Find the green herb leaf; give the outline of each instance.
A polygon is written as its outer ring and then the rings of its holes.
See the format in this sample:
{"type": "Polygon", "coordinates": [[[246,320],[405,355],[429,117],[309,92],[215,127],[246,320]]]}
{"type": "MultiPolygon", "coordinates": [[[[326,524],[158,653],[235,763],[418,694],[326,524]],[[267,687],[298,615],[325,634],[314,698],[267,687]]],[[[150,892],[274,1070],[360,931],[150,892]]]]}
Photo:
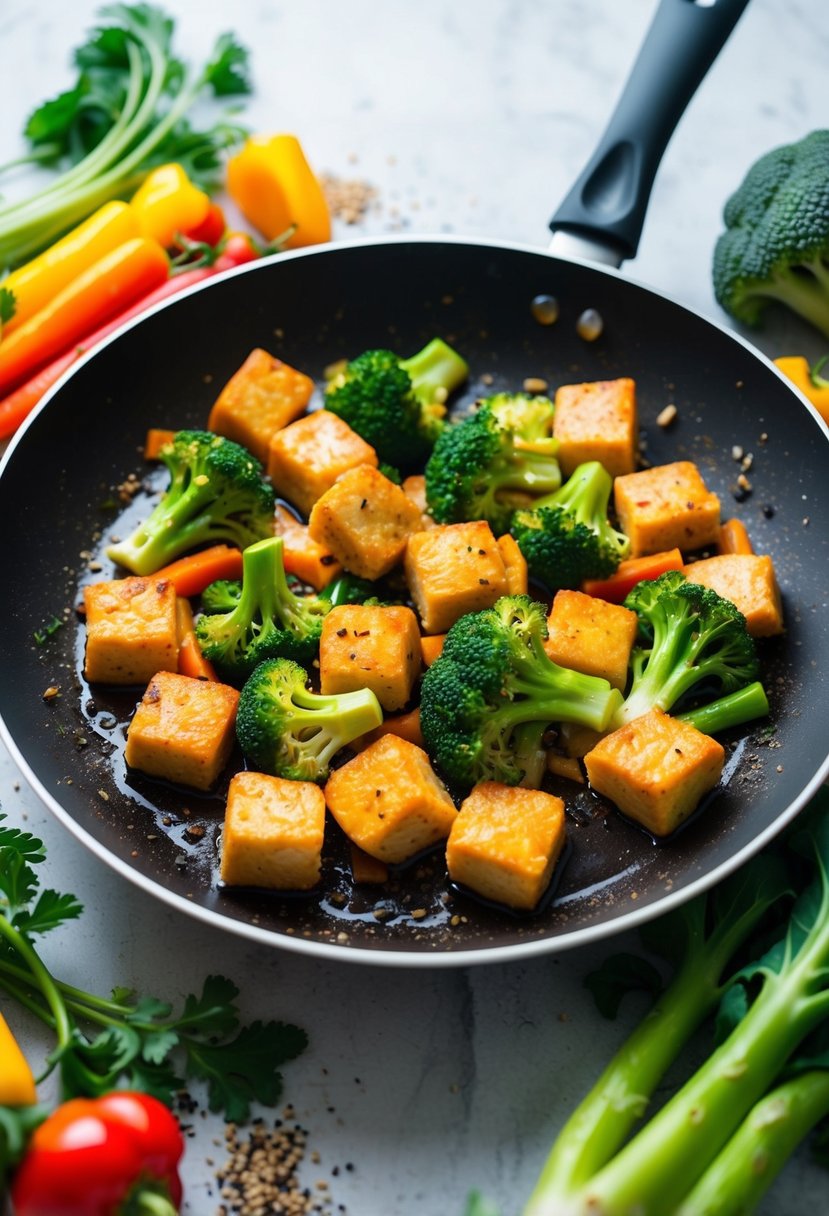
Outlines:
{"type": "Polygon", "coordinates": [[[235,39],[232,34],[226,33],[217,40],[212,57],[205,70],[205,78],[212,88],[215,96],[247,95],[251,90],[248,53],[235,39]]]}
{"type": "Polygon", "coordinates": [[[206,1080],[208,1084],[208,1105],[212,1112],[224,1111],[227,1119],[237,1123],[249,1118],[251,1101],[257,1101],[267,1105],[274,1105],[282,1092],[281,1065],[299,1055],[307,1045],[307,1036],[298,1027],[275,1022],[264,1023],[257,1021],[242,1029],[232,1042],[214,1045],[202,1043],[187,1044],[188,1076],[206,1080]]]}
{"type": "Polygon", "coordinates": [[[19,930],[29,935],[36,933],[46,933],[66,921],[78,918],[84,908],[73,894],[62,894],[50,889],[41,892],[32,908],[18,917],[16,923],[19,930]]]}
{"type": "Polygon", "coordinates": [[[233,1033],[239,1025],[238,1011],[233,1003],[239,994],[238,987],[225,977],[212,975],[205,979],[200,998],[190,994],[186,999],[183,1013],[176,1023],[180,1029],[186,1028],[187,1032],[210,1037],[223,1037],[233,1033]]]}
{"type": "Polygon", "coordinates": [[[156,1064],[137,1057],[130,1065],[125,1074],[125,1080],[129,1087],[151,1095],[169,1106],[173,1105],[175,1094],[184,1088],[185,1080],[175,1069],[169,1060],[156,1064]]]}
{"type": "MultiPolygon", "coordinates": [[[[126,1020],[131,1023],[141,1022],[146,1023],[169,1017],[172,1011],[172,1005],[152,996],[143,996],[137,999],[134,993],[124,990],[119,990],[127,992],[121,1003],[133,1003],[133,1008],[130,1013],[126,1015],[126,1020]]],[[[114,993],[112,999],[118,999],[114,993]]]]}
{"type": "Polygon", "coordinates": [[[163,1063],[167,1057],[178,1045],[181,1037],[174,1031],[170,1029],[158,1029],[160,1030],[146,1032],[143,1036],[141,1054],[141,1058],[148,1063],[159,1065],[163,1063]]]}
{"type": "Polygon", "coordinates": [[[7,900],[11,921],[15,920],[19,913],[30,901],[36,893],[38,884],[37,876],[25,860],[25,856],[11,846],[0,847],[0,890],[7,900]]]}
{"type": "Polygon", "coordinates": [[[24,857],[32,864],[40,863],[46,859],[45,847],[42,841],[31,834],[14,827],[2,826],[2,821],[8,818],[0,811],[0,848],[9,848],[24,857]]]}

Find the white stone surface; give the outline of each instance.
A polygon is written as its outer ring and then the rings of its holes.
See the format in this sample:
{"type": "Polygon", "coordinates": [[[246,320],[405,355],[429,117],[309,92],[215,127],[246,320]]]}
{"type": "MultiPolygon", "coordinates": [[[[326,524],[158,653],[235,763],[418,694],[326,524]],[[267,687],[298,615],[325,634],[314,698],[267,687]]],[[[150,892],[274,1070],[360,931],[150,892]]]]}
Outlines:
{"type": "MultiPolygon", "coordinates": [[[[223,972],[240,984],[244,1016],[295,1019],[311,1033],[311,1049],[285,1071],[287,1092],[321,1159],[305,1171],[310,1186],[321,1177],[350,1216],[460,1216],[468,1188],[478,1186],[515,1216],[566,1113],[644,1007],[632,1000],[617,1025],[601,1021],[581,983],[610,947],[600,947],[523,964],[456,970],[408,972],[327,964],[248,944],[192,921],[115,876],[50,817],[0,749],[0,801],[7,816],[43,836],[50,854],[45,877],[53,887],[77,891],[87,908],[81,920],[46,943],[43,952],[67,980],[102,992],[119,983],[175,998],[198,986],[206,972],[223,972]]],[[[501,236],[545,245],[549,216],[591,150],[628,70],[654,7],[652,0],[419,0],[358,1],[170,0],[183,54],[203,55],[216,32],[231,26],[253,51],[256,88],[245,118],[255,129],[296,131],[316,169],[366,178],[379,186],[381,205],[360,229],[372,233],[403,229],[501,236]]],[[[723,202],[761,151],[803,135],[828,121],[829,8],[820,0],[753,0],[677,130],[658,177],[639,256],[629,273],[719,320],[708,269],[723,202]]],[[[90,0],[3,0],[1,8],[0,161],[19,152],[18,132],[34,104],[70,82],[69,55],[96,11],[90,0]]],[[[801,1151],[762,1205],[763,1216],[797,1216],[829,1210],[829,1183],[801,1151]]],[[[221,1161],[219,1121],[196,1118],[197,1137],[187,1150],[185,1213],[210,1216],[218,1209],[208,1157],[221,1161]]],[[[781,317],[754,339],[768,354],[822,354],[821,338],[795,321],[781,317]]],[[[49,1039],[15,1010],[18,1028],[35,1061],[47,1048],[49,1039]]]]}

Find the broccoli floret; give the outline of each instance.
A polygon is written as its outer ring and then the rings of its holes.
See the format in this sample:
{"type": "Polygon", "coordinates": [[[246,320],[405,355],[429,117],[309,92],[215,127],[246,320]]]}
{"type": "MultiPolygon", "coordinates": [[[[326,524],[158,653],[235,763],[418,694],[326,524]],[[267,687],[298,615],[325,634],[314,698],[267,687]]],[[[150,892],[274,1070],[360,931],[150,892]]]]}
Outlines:
{"type": "Polygon", "coordinates": [[[751,168],[740,186],[727,202],[724,211],[725,232],[718,238],[713,259],[713,286],[718,303],[735,318],[751,326],[758,326],[769,302],[779,301],[829,336],[829,130],[817,130],[796,143],[779,147],[760,158],[751,168]]]}
{"type": "Polygon", "coordinates": [[[228,612],[201,615],[196,622],[195,633],[203,654],[214,666],[221,677],[231,683],[240,684],[264,658],[287,657],[302,662],[311,662],[318,652],[323,619],[332,607],[331,602],[316,595],[297,596],[290,589],[283,565],[283,540],[278,537],[270,537],[245,549],[243,553],[243,574],[239,602],[228,612]]]}
{"type": "Polygon", "coordinates": [[[513,516],[510,530],[527,562],[530,577],[552,592],[562,588],[577,588],[586,578],[604,578],[612,574],[629,551],[630,543],[626,536],[612,527],[606,517],[613,479],[600,463],[593,461],[579,465],[560,489],[529,508],[518,509],[513,516]]]}
{"type": "Polygon", "coordinates": [[[264,480],[262,464],[242,446],[215,434],[194,430],[182,430],[162,447],[159,454],[170,473],[170,484],[147,520],[142,523],[124,540],[110,545],[106,555],[138,576],[151,574],[186,551],[211,543],[226,541],[243,548],[271,534],[273,530],[274,494],[272,487],[264,480]]]}
{"type": "Polygon", "coordinates": [[[689,581],[680,571],[669,571],[655,579],[639,582],[623,601],[626,607],[636,612],[639,622],[639,640],[631,655],[632,683],[624,703],[615,714],[612,725],[616,728],[657,707],[667,712],[683,697],[692,692],[709,692],[708,700],[733,692],[756,680],[759,668],[754,643],[747,629],[745,618],[735,605],[711,589],[689,581]]]}
{"type": "Polygon", "coordinates": [[[257,666],[240,691],[237,716],[237,735],[245,757],[258,771],[293,780],[323,781],[327,777],[332,757],[362,734],[379,726],[383,719],[382,709],[374,693],[366,689],[332,695],[315,694],[307,688],[307,673],[300,665],[288,659],[267,659],[257,666]]]}
{"type": "Polygon", "coordinates": [[[461,356],[440,339],[434,339],[420,352],[406,360],[385,349],[369,350],[348,363],[345,369],[331,381],[326,390],[325,407],[340,416],[376,450],[380,462],[406,470],[424,463],[443,427],[447,397],[467,378],[468,366],[461,356]]]}
{"type": "Polygon", "coordinates": [[[438,439],[425,471],[427,504],[434,519],[441,524],[485,519],[498,534],[508,531],[513,513],[518,506],[557,490],[561,484],[561,471],[555,455],[559,444],[551,436],[553,406],[547,397],[502,393],[483,400],[475,412],[462,420],[446,427],[438,439]]]}
{"type": "Polygon", "coordinates": [[[232,612],[238,605],[242,594],[242,580],[230,579],[223,579],[215,581],[207,586],[200,595],[199,604],[202,613],[208,614],[232,612]]]}
{"type": "Polygon", "coordinates": [[[543,735],[550,723],[575,722],[604,731],[623,698],[605,679],[578,673],[555,664],[544,651],[547,628],[543,606],[526,596],[505,596],[491,608],[462,617],[449,629],[442,653],[424,675],[421,698],[421,725],[427,750],[449,784],[460,793],[483,780],[539,787],[544,771],[543,735]]]}

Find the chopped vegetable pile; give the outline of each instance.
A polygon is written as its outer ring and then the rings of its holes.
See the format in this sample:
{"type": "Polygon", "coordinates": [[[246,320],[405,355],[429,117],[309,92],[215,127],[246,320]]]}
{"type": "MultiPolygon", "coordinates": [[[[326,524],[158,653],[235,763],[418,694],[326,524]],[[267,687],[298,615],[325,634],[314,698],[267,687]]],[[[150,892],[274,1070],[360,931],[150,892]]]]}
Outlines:
{"type": "Polygon", "coordinates": [[[720,503],[690,460],[640,468],[635,383],[631,378],[559,386],[552,397],[501,389],[454,418],[447,404],[469,370],[461,354],[437,338],[409,359],[376,348],[331,367],[320,408],[314,407],[312,369],[294,369],[261,348],[253,351],[216,397],[204,430],[152,430],[147,455],[168,468],[168,483],[127,534],[106,549],[122,576],[86,583],[84,677],[94,689],[138,687],[124,755],[131,774],[208,794],[221,786],[226,807],[215,873],[225,887],[315,894],[332,833],[349,845],[354,884],[406,883],[404,870],[439,848],[454,889],[512,914],[538,911],[566,855],[568,789],[585,785],[654,837],[671,838],[721,780],[727,750],[719,736],[769,712],[759,664],[764,639],[783,631],[781,602],[771,558],[755,554],[740,521],[722,521],[720,503]]]}

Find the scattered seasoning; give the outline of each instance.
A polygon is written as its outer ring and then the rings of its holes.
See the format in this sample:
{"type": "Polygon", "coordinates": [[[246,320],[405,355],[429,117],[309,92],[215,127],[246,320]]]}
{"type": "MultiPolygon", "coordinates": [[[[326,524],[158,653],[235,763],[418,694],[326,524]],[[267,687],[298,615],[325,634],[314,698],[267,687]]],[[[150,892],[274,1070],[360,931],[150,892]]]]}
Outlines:
{"type": "Polygon", "coordinates": [[[534,319],[541,325],[553,325],[559,318],[560,312],[559,303],[554,296],[547,294],[539,294],[531,300],[530,310],[534,319]]]}
{"type": "Polygon", "coordinates": [[[763,516],[767,519],[772,519],[775,513],[775,509],[773,505],[769,503],[762,505],[762,512],[763,516]]]}
{"type": "Polygon", "coordinates": [[[325,173],[320,176],[320,183],[332,218],[350,225],[358,223],[378,198],[378,190],[374,185],[362,179],[346,179],[331,173],[325,173]]]}
{"type": "Polygon", "coordinates": [[[540,377],[526,377],[523,382],[523,388],[525,392],[532,394],[541,394],[546,393],[549,387],[548,381],[540,377]]]}
{"type": "Polygon", "coordinates": [[[47,702],[51,701],[59,696],[59,686],[51,685],[46,688],[42,694],[42,699],[47,702]]]}
{"type": "Polygon", "coordinates": [[[737,462],[742,461],[744,454],[744,449],[738,445],[733,445],[731,451],[732,459],[737,462]]]}
{"type": "Polygon", "coordinates": [[[603,333],[604,323],[600,313],[595,309],[589,308],[582,312],[576,323],[576,332],[584,341],[593,342],[603,333]]]}
{"type": "Polygon", "coordinates": [[[657,416],[657,425],[663,428],[667,428],[676,420],[678,413],[676,406],[673,404],[669,404],[663,408],[657,416]]]}
{"type": "MultiPolygon", "coordinates": [[[[225,1135],[229,1157],[223,1167],[215,1173],[220,1187],[221,1205],[216,1216],[310,1216],[314,1214],[331,1212],[333,1202],[328,1182],[319,1178],[314,1181],[314,1191],[302,1182],[299,1175],[307,1150],[307,1132],[295,1123],[278,1120],[272,1129],[261,1120],[256,1120],[246,1139],[242,1137],[236,1125],[229,1123],[225,1135]]],[[[313,1153],[307,1155],[314,1164],[320,1164],[319,1154],[313,1153]]],[[[290,1107],[285,1110],[285,1120],[292,1117],[293,1111],[290,1107]]],[[[337,1211],[344,1212],[344,1205],[338,1205],[337,1211]]]]}

